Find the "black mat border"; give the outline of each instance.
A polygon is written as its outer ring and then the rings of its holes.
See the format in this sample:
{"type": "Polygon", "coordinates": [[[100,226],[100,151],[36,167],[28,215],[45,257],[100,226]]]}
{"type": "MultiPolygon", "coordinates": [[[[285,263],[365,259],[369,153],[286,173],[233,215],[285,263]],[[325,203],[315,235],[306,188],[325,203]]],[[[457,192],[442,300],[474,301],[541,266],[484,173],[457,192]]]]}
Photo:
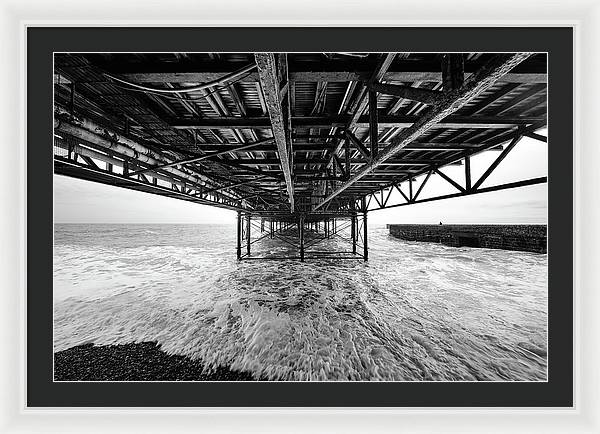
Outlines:
{"type": "Polygon", "coordinates": [[[512,406],[537,406],[570,407],[573,403],[573,187],[573,121],[573,31],[572,27],[518,28],[152,28],[31,27],[27,29],[26,59],[27,63],[27,305],[27,406],[32,407],[59,406],[319,406],[512,406]],[[499,51],[540,51],[549,53],[549,379],[546,383],[167,383],[56,383],[52,381],[52,142],[52,53],[56,51],[213,51],[378,51],[382,52],[499,51]]]}

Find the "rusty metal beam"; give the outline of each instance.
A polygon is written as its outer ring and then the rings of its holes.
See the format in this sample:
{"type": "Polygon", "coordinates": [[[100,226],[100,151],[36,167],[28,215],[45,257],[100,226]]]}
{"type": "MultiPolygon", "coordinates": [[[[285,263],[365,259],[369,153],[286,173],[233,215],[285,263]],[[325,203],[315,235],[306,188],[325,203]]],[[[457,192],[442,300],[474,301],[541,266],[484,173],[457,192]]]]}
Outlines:
{"type": "Polygon", "coordinates": [[[545,183],[547,183],[547,176],[539,177],[513,182],[487,187],[462,191],[460,192],[417,200],[409,201],[397,204],[395,204],[379,208],[375,208],[369,211],[376,211],[382,209],[388,209],[403,206],[447,199],[460,197],[483,193],[490,192],[535,185],[545,183]]]}
{"type": "Polygon", "coordinates": [[[271,143],[275,140],[273,139],[266,139],[260,141],[242,145],[243,146],[232,147],[231,149],[210,153],[202,156],[190,158],[182,160],[178,160],[173,162],[161,165],[152,166],[145,169],[129,173],[129,176],[133,176],[146,173],[152,171],[169,167],[180,166],[197,162],[233,152],[251,149],[264,144],[271,143]]]}
{"type": "MultiPolygon", "coordinates": [[[[433,159],[429,158],[423,159],[408,159],[400,158],[386,161],[385,165],[396,166],[427,165],[443,163],[445,161],[440,158],[433,159]]],[[[233,160],[221,160],[222,162],[229,163],[234,163],[237,165],[244,165],[269,166],[278,165],[280,160],[276,158],[240,158],[233,160]]],[[[295,166],[302,165],[323,165],[327,163],[328,159],[310,157],[308,158],[297,158],[293,161],[295,166]]],[[[351,165],[361,164],[365,163],[365,159],[360,158],[350,160],[351,165]]],[[[336,156],[335,158],[340,158],[336,156]]]]}
{"type": "Polygon", "coordinates": [[[377,92],[369,89],[368,96],[369,118],[369,135],[370,151],[372,159],[377,157],[378,151],[379,140],[378,133],[378,122],[377,99],[377,92]]]}
{"type": "Polygon", "coordinates": [[[447,53],[442,55],[442,75],[443,91],[445,92],[460,88],[464,82],[464,57],[462,53],[447,53]]]}
{"type": "Polygon", "coordinates": [[[434,171],[449,183],[455,187],[457,189],[462,192],[466,191],[465,190],[461,185],[456,182],[447,175],[439,170],[439,168],[434,168],[434,171]]]}
{"type": "Polygon", "coordinates": [[[389,95],[420,102],[427,104],[433,104],[441,97],[442,93],[438,91],[401,85],[396,85],[376,83],[369,84],[369,88],[374,91],[389,95]]]}
{"type": "Polygon", "coordinates": [[[176,198],[192,202],[235,210],[243,209],[239,203],[242,199],[237,199],[220,196],[218,200],[214,200],[209,198],[199,198],[185,192],[175,190],[143,180],[132,178],[106,170],[91,167],[67,158],[54,155],[54,165],[55,173],[63,175],[119,187],[170,197],[176,198]]]}
{"type": "Polygon", "coordinates": [[[547,143],[548,139],[546,136],[541,135],[534,132],[528,132],[524,133],[525,136],[547,143]]]}
{"type": "MultiPolygon", "coordinates": [[[[525,125],[543,121],[546,117],[540,116],[475,116],[453,115],[439,121],[439,127],[450,128],[470,128],[474,129],[507,128],[517,125],[525,125]]],[[[233,129],[262,128],[266,129],[271,127],[270,117],[234,117],[220,116],[222,117],[185,120],[179,119],[171,122],[170,126],[175,129],[233,129]]],[[[352,119],[350,115],[334,115],[332,116],[298,116],[290,118],[294,128],[324,128],[339,127],[344,128],[352,119]]],[[[420,116],[414,115],[390,115],[378,114],[378,123],[380,127],[392,127],[407,128],[419,121],[420,116]]],[[[356,123],[351,123],[352,127],[369,127],[369,115],[358,116],[356,123]]],[[[338,150],[342,147],[340,142],[338,150]]]]}
{"type": "Polygon", "coordinates": [[[430,177],[432,173],[432,170],[430,170],[427,174],[425,178],[422,182],[421,184],[412,198],[413,201],[416,201],[421,192],[425,186],[430,177]]]}
{"type": "MultiPolygon", "coordinates": [[[[414,142],[402,149],[405,151],[437,151],[441,152],[456,151],[463,151],[477,148],[477,144],[453,142],[448,143],[440,142],[414,142]]],[[[230,153],[245,152],[239,149],[239,143],[204,143],[195,145],[195,149],[202,151],[210,151],[230,153]]],[[[315,152],[330,151],[333,149],[324,142],[304,142],[294,141],[294,152],[315,152]]],[[[275,151],[276,147],[268,142],[252,148],[252,152],[271,152],[275,151]]],[[[380,145],[388,145],[392,142],[380,142],[380,145]]],[[[369,150],[361,143],[365,150],[369,150]]]]}
{"type": "Polygon", "coordinates": [[[290,156],[291,152],[291,132],[288,128],[289,122],[289,104],[287,105],[288,110],[284,111],[282,104],[281,91],[282,85],[288,84],[287,80],[283,83],[279,75],[282,68],[282,63],[286,63],[286,54],[264,53],[255,53],[255,57],[258,68],[259,79],[264,93],[265,101],[269,114],[273,134],[278,151],[280,163],[284,174],[291,211],[294,212],[294,190],[292,168],[292,164],[290,156]]]}
{"type": "Polygon", "coordinates": [[[493,85],[501,77],[523,61],[530,57],[532,53],[515,53],[498,55],[467,80],[462,87],[445,93],[443,98],[439,101],[412,126],[399,133],[390,146],[383,150],[379,156],[366,164],[345,183],[340,186],[318,204],[314,209],[320,208],[358,181],[366,175],[392,157],[401,149],[419,138],[422,134],[493,85]]]}
{"type": "Polygon", "coordinates": [[[497,167],[517,144],[523,136],[520,134],[518,134],[502,152],[481,176],[478,180],[473,186],[472,188],[476,190],[480,187],[482,183],[486,180],[497,167]]]}
{"type": "MultiPolygon", "coordinates": [[[[210,66],[203,71],[198,65],[191,64],[185,65],[180,63],[131,64],[116,65],[112,64],[101,65],[99,60],[94,62],[105,68],[112,70],[126,80],[138,83],[199,83],[210,82],[238,69],[237,62],[212,62],[210,66]]],[[[290,81],[309,82],[327,81],[331,82],[368,81],[375,65],[372,61],[367,62],[353,61],[331,61],[314,64],[310,63],[296,62],[290,63],[290,81]]],[[[380,79],[387,81],[409,82],[442,81],[442,71],[438,60],[416,62],[411,59],[397,59],[394,64],[380,79]]],[[[546,64],[534,59],[502,77],[499,81],[503,82],[526,83],[547,83],[546,64]]],[[[478,61],[470,61],[465,63],[465,79],[473,74],[482,64],[478,61]]],[[[253,71],[241,77],[241,82],[255,82],[257,78],[257,73],[253,71]]]]}
{"type": "MultiPolygon", "coordinates": [[[[436,167],[443,167],[460,161],[466,157],[471,158],[483,152],[497,150],[502,151],[504,148],[501,143],[509,143],[516,137],[521,134],[524,135],[529,132],[539,130],[542,125],[541,123],[528,126],[528,127],[507,133],[505,133],[495,137],[489,141],[486,140],[482,143],[478,144],[464,144],[469,146],[456,155],[451,157],[443,165],[432,163],[429,167],[415,172],[410,175],[417,177],[425,174],[436,167]]],[[[390,170],[377,170],[377,169],[367,176],[371,176],[380,172],[390,174],[390,170]]],[[[405,151],[411,148],[417,142],[413,142],[411,145],[401,149],[401,151],[405,151]]],[[[385,185],[383,187],[388,187],[393,184],[393,182],[385,185]]],[[[456,143],[447,143],[453,146],[459,145],[456,143]]],[[[407,176],[410,172],[406,172],[407,176]]]]}
{"type": "Polygon", "coordinates": [[[354,144],[354,145],[360,152],[364,157],[366,159],[370,159],[371,157],[371,153],[367,147],[351,132],[347,130],[345,132],[346,137],[354,144]]]}
{"type": "MultiPolygon", "coordinates": [[[[354,113],[346,124],[344,129],[347,131],[356,127],[362,114],[366,107],[368,102],[367,93],[368,95],[368,85],[371,83],[381,81],[396,56],[396,53],[388,53],[381,56],[378,62],[377,66],[359,95],[357,100],[356,109],[354,113]]],[[[340,140],[332,154],[337,154],[343,145],[343,140],[340,140]]],[[[369,116],[366,122],[370,125],[371,121],[371,117],[369,116]]],[[[328,167],[334,162],[332,157],[329,162],[328,167]]]]}
{"type": "Polygon", "coordinates": [[[223,190],[240,186],[249,184],[254,183],[263,179],[267,177],[265,176],[259,176],[259,177],[252,179],[238,182],[216,188],[201,191],[201,192],[193,195],[198,196],[202,196],[211,193],[223,190]]]}

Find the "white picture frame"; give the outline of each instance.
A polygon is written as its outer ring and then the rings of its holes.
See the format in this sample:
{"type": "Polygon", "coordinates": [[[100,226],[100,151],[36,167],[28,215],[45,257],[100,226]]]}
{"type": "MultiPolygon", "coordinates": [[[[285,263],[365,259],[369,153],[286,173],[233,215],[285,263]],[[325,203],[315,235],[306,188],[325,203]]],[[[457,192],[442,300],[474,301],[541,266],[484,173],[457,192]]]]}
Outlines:
{"type": "Polygon", "coordinates": [[[2,104],[0,138],[3,154],[0,165],[2,209],[0,215],[1,332],[3,344],[0,391],[0,432],[211,432],[313,432],[349,432],[574,433],[600,433],[600,370],[600,349],[597,343],[600,331],[599,260],[600,231],[595,224],[600,219],[598,162],[600,154],[595,131],[600,111],[600,84],[596,77],[600,64],[600,3],[582,0],[550,4],[539,1],[521,1],[485,2],[432,0],[411,5],[375,0],[352,4],[330,4],[314,0],[299,2],[245,2],[241,0],[203,3],[179,0],[150,4],[112,0],[100,2],[57,0],[53,2],[6,0],[0,7],[3,55],[1,85],[2,104]],[[25,105],[25,30],[28,25],[49,26],[391,26],[564,26],[575,28],[575,149],[573,190],[575,201],[574,263],[575,404],[573,408],[412,408],[408,409],[316,408],[257,409],[113,408],[25,408],[25,290],[26,204],[25,105]]]}

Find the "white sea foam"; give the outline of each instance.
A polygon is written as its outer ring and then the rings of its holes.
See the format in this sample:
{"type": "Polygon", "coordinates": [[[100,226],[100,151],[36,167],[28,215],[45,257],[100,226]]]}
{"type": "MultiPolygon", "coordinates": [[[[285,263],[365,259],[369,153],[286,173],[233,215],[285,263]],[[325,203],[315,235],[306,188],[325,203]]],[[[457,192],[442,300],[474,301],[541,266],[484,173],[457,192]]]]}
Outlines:
{"type": "MultiPolygon", "coordinates": [[[[547,259],[545,255],[494,250],[447,247],[435,244],[406,242],[389,237],[384,228],[375,228],[370,235],[370,263],[351,260],[271,261],[235,261],[234,228],[225,226],[57,226],[54,256],[54,351],[85,343],[104,344],[157,341],[165,351],[201,359],[209,369],[222,364],[274,380],[546,380],[547,259]]],[[[266,253],[286,251],[280,241],[267,239],[253,246],[266,253]]],[[[342,241],[332,240],[318,249],[340,249],[342,241]]]]}

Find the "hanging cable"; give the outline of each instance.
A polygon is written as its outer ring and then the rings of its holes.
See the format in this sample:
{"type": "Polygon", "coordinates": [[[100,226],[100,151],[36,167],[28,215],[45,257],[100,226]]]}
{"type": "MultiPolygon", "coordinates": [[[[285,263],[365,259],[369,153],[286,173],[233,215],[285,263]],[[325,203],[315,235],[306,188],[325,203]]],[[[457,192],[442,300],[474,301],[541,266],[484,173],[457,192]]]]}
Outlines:
{"type": "Polygon", "coordinates": [[[193,92],[203,90],[207,88],[219,85],[248,72],[257,67],[256,64],[251,64],[239,70],[226,75],[218,79],[200,85],[183,88],[171,89],[155,88],[141,85],[124,80],[107,73],[103,74],[111,79],[135,88],[150,92],[172,94],[193,92]]]}

